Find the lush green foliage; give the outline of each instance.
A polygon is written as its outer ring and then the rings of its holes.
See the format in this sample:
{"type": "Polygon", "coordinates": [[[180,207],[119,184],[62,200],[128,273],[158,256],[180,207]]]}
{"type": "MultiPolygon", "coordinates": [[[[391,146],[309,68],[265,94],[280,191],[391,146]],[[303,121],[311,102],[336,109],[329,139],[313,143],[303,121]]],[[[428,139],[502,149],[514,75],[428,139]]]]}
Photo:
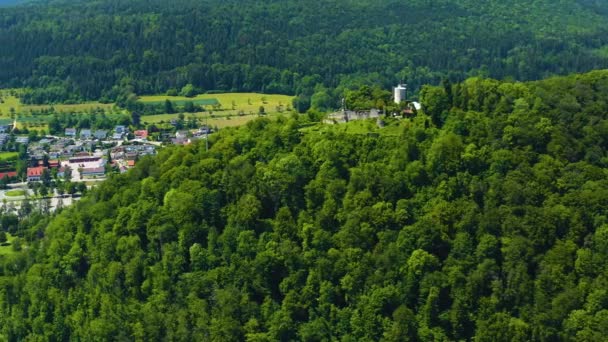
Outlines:
{"type": "Polygon", "coordinates": [[[475,0],[323,0],[205,0],[129,0],[47,1],[42,5],[30,5],[0,10],[0,87],[29,87],[22,99],[26,103],[76,102],[85,99],[100,99],[126,105],[135,101],[133,94],[179,93],[190,96],[203,91],[250,91],[299,95],[296,108],[304,111],[314,101],[319,108],[336,108],[345,88],[358,87],[362,84],[380,84],[386,89],[403,78],[414,92],[423,84],[437,84],[441,78],[448,77],[453,81],[476,75],[523,80],[539,79],[551,74],[584,71],[608,66],[608,56],[605,47],[608,42],[608,4],[604,1],[580,0],[542,0],[538,1],[508,0],[479,1],[475,0]]]}
{"type": "Polygon", "coordinates": [[[425,89],[424,103],[433,112],[404,120],[401,135],[347,134],[339,124],[332,130],[301,130],[305,117],[276,120],[258,119],[238,129],[225,129],[212,139],[208,153],[203,144],[165,149],[155,159],[142,159],[130,173],[112,178],[51,220],[31,214],[19,222],[2,222],[2,226],[25,239],[26,249],[3,257],[0,272],[0,334],[3,339],[99,340],[270,341],[282,340],[405,341],[457,340],[500,341],[606,340],[608,283],[608,158],[608,72],[593,73],[524,84],[473,78],[463,83],[425,89]]]}

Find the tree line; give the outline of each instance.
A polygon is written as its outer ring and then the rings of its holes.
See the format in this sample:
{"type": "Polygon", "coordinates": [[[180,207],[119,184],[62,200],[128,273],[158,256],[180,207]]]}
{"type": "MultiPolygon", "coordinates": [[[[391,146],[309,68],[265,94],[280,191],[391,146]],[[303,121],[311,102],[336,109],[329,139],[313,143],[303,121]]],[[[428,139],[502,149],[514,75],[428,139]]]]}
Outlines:
{"type": "Polygon", "coordinates": [[[345,90],[375,84],[387,89],[404,79],[416,93],[423,84],[436,84],[443,78],[459,81],[471,76],[524,80],[542,79],[549,75],[587,71],[608,66],[608,58],[603,47],[608,43],[607,4],[596,1],[536,1],[532,3],[519,0],[478,2],[466,0],[371,1],[367,0],[341,1],[210,1],[178,0],[167,3],[159,0],[143,1],[96,0],[40,2],[0,9],[0,87],[26,88],[21,101],[25,103],[69,103],[92,99],[125,104],[130,95],[174,92],[190,85],[199,92],[218,91],[249,91],[298,95],[297,110],[306,111],[315,101],[319,107],[337,108],[345,90]]]}

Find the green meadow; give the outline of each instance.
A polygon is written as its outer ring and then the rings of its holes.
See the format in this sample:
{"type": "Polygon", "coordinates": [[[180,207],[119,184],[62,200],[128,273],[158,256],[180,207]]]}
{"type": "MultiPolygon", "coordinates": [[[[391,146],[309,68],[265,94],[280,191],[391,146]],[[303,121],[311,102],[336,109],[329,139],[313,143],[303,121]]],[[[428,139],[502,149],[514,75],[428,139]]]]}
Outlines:
{"type": "Polygon", "coordinates": [[[15,253],[15,251],[13,248],[12,243],[15,238],[10,233],[6,233],[6,235],[7,241],[1,244],[0,245],[0,256],[6,255],[10,255],[15,253]]]}
{"type": "Polygon", "coordinates": [[[257,114],[262,105],[266,113],[270,113],[288,110],[291,106],[293,96],[272,94],[248,93],[223,93],[219,94],[202,94],[192,98],[177,96],[155,95],[157,96],[140,96],[139,101],[146,104],[163,104],[168,98],[174,105],[181,106],[187,102],[192,102],[204,106],[206,110],[221,111],[222,114],[228,114],[235,115],[241,112],[247,114],[257,114]],[[213,104],[219,104],[219,107],[213,108],[213,104]]]}
{"type": "MultiPolygon", "coordinates": [[[[191,98],[179,96],[168,96],[164,95],[150,96],[140,96],[139,101],[146,104],[153,104],[160,105],[164,104],[166,100],[170,100],[174,106],[178,107],[184,105],[187,101],[204,107],[205,112],[191,113],[183,113],[186,120],[192,117],[196,118],[200,121],[205,122],[210,126],[219,128],[243,125],[259,116],[260,107],[264,107],[264,112],[266,116],[271,118],[275,117],[280,113],[287,114],[291,107],[293,96],[271,94],[249,93],[223,93],[219,94],[204,94],[191,98]]],[[[156,124],[169,123],[172,119],[177,119],[179,114],[161,114],[157,115],[149,115],[143,116],[141,120],[145,123],[156,124]]]]}
{"type": "MultiPolygon", "coordinates": [[[[251,93],[221,93],[219,94],[202,94],[191,98],[179,96],[168,96],[164,95],[144,96],[139,97],[139,101],[145,104],[156,105],[164,105],[166,99],[170,100],[177,110],[187,102],[191,102],[204,108],[205,112],[193,113],[185,113],[185,119],[195,117],[208,124],[219,128],[242,125],[258,117],[261,107],[265,108],[264,113],[271,118],[280,113],[287,114],[291,110],[293,96],[286,95],[251,93]]],[[[46,115],[32,115],[33,112],[39,112],[53,108],[56,112],[75,113],[80,113],[98,109],[102,109],[108,113],[116,110],[115,104],[104,104],[97,102],[89,102],[78,104],[30,105],[23,105],[10,89],[0,90],[0,124],[7,124],[12,123],[11,112],[15,113],[18,128],[45,129],[50,116],[46,115]]],[[[173,119],[177,119],[179,114],[160,114],[142,116],[142,122],[152,124],[168,123],[173,119]]]]}
{"type": "MultiPolygon", "coordinates": [[[[190,113],[185,115],[185,121],[193,117],[198,119],[200,123],[205,123],[210,126],[220,128],[238,126],[242,125],[259,117],[259,114],[243,115],[242,116],[229,114],[225,115],[224,114],[211,116],[207,113],[190,113]]],[[[178,114],[160,114],[158,115],[150,115],[142,117],[142,122],[146,124],[168,124],[172,120],[178,118],[178,114]]],[[[265,117],[274,118],[281,114],[275,113],[266,115],[265,117]]]]}
{"type": "Polygon", "coordinates": [[[102,109],[106,111],[112,110],[115,105],[111,103],[109,104],[92,101],[93,102],[88,102],[76,104],[65,104],[43,105],[21,105],[21,111],[24,112],[41,111],[47,109],[53,108],[56,112],[71,113],[85,112],[97,109],[102,109]]]}
{"type": "Polygon", "coordinates": [[[3,117],[10,118],[11,112],[11,108],[16,114],[21,109],[21,104],[18,98],[10,94],[10,91],[6,90],[0,90],[0,118],[3,117]]]}
{"type": "Polygon", "coordinates": [[[19,153],[17,152],[0,152],[0,161],[3,161],[14,160],[18,159],[19,153]]]}

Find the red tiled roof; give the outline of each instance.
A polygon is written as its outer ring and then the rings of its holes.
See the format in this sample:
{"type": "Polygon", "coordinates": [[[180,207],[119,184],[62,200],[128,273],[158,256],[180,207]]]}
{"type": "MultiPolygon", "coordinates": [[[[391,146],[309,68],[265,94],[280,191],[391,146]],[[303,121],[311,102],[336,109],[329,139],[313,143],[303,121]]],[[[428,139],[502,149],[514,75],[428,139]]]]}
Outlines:
{"type": "Polygon", "coordinates": [[[5,177],[15,177],[17,176],[17,172],[13,171],[11,172],[1,172],[0,175],[0,179],[4,178],[5,177]]]}
{"type": "Polygon", "coordinates": [[[127,162],[127,166],[131,167],[135,166],[135,160],[128,160],[127,162]]]}
{"type": "Polygon", "coordinates": [[[138,137],[143,138],[147,138],[148,136],[148,131],[146,130],[136,130],[134,133],[135,136],[138,137]]]}
{"type": "Polygon", "coordinates": [[[27,171],[27,175],[28,177],[32,177],[41,176],[46,167],[40,166],[38,167],[28,168],[27,171]]]}

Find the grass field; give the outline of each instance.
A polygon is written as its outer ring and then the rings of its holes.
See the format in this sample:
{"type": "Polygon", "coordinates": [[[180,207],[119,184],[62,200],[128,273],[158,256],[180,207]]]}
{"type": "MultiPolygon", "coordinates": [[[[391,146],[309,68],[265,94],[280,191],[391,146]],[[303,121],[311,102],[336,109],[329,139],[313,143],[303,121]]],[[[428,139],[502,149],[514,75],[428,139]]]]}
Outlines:
{"type": "MultiPolygon", "coordinates": [[[[220,110],[214,110],[214,112],[224,115],[228,114],[235,115],[242,111],[246,114],[258,114],[260,106],[264,107],[266,113],[272,113],[277,112],[280,105],[282,110],[286,110],[291,107],[293,96],[271,94],[249,93],[223,93],[221,94],[204,94],[191,98],[176,96],[175,97],[162,95],[158,96],[141,96],[139,100],[144,103],[155,104],[161,104],[167,99],[176,104],[184,103],[188,101],[196,102],[210,101],[214,99],[218,101],[221,105],[220,110]]],[[[207,105],[206,110],[213,110],[214,109],[207,105]]]]}
{"type": "Polygon", "coordinates": [[[0,97],[3,101],[0,101],[0,117],[10,117],[11,109],[12,108],[17,112],[19,112],[21,105],[19,99],[13,96],[9,95],[9,91],[0,91],[0,97]]]}
{"type": "Polygon", "coordinates": [[[17,152],[0,152],[0,161],[5,161],[9,160],[18,159],[19,153],[17,152]]]}
{"type": "MultiPolygon", "coordinates": [[[[187,121],[191,116],[201,119],[202,122],[212,127],[216,127],[220,128],[238,126],[242,125],[259,117],[259,114],[241,116],[237,115],[226,114],[222,112],[221,116],[210,117],[208,113],[200,113],[188,114],[184,117],[187,121]]],[[[173,119],[177,119],[179,114],[161,114],[157,115],[142,116],[142,122],[152,124],[168,123],[173,119]]],[[[267,114],[266,117],[273,118],[277,116],[277,114],[267,114]]]]}
{"type": "Polygon", "coordinates": [[[19,189],[14,189],[16,190],[12,190],[6,191],[5,196],[10,197],[24,196],[25,194],[25,190],[19,189]]]}
{"type": "MultiPolygon", "coordinates": [[[[217,99],[213,98],[203,98],[199,99],[195,99],[171,100],[171,101],[173,105],[182,106],[186,104],[187,102],[191,102],[195,105],[206,106],[211,106],[216,105],[220,103],[217,99]]],[[[162,100],[158,101],[148,101],[144,102],[147,104],[156,105],[162,105],[167,101],[165,100],[162,100]]]]}
{"type": "Polygon", "coordinates": [[[4,89],[6,90],[0,90],[0,97],[4,103],[0,102],[0,117],[10,117],[10,109],[13,108],[16,113],[28,113],[34,111],[39,111],[51,108],[52,107],[58,112],[84,112],[99,108],[109,111],[113,109],[114,104],[105,104],[97,102],[89,102],[78,104],[66,104],[44,105],[27,105],[21,104],[20,100],[17,97],[10,95],[10,90],[4,89]]]}
{"type": "Polygon", "coordinates": [[[114,104],[107,104],[96,102],[85,102],[87,103],[73,104],[66,104],[44,105],[21,105],[20,108],[22,112],[40,111],[41,110],[48,109],[52,107],[54,108],[56,112],[85,112],[99,108],[106,111],[110,111],[114,108],[114,104]]]}
{"type": "Polygon", "coordinates": [[[7,241],[6,245],[0,245],[0,256],[5,255],[10,255],[15,253],[15,251],[13,249],[12,242],[14,238],[13,236],[8,233],[6,233],[7,241]]]}
{"type": "MultiPolygon", "coordinates": [[[[160,95],[156,96],[141,96],[139,101],[148,104],[162,105],[167,98],[176,106],[180,106],[190,101],[205,108],[205,112],[199,113],[185,114],[186,119],[192,116],[203,119],[207,118],[207,124],[220,128],[241,125],[256,118],[262,106],[268,117],[274,117],[279,111],[288,114],[294,96],[270,94],[250,93],[223,93],[221,94],[203,94],[192,98],[160,95]],[[214,117],[210,117],[208,111],[213,111],[214,117]]],[[[45,115],[30,115],[31,112],[41,111],[52,107],[58,112],[85,112],[99,108],[108,112],[117,111],[113,104],[104,104],[97,102],[89,102],[80,104],[32,105],[22,105],[16,97],[10,95],[10,90],[0,90],[0,96],[5,103],[0,103],[0,124],[8,124],[13,122],[10,116],[12,107],[17,114],[17,127],[39,130],[47,130],[47,123],[51,116],[45,115]]],[[[179,114],[162,114],[145,116],[140,119],[145,123],[168,123],[173,119],[177,119],[179,114]]]]}
{"type": "MultiPolygon", "coordinates": [[[[191,113],[185,113],[185,120],[193,116],[213,127],[223,128],[242,125],[258,117],[260,106],[263,106],[265,112],[269,118],[275,117],[280,110],[287,114],[287,109],[291,108],[292,96],[282,95],[274,95],[254,93],[224,93],[222,94],[207,94],[199,95],[193,98],[189,98],[178,96],[141,96],[139,101],[148,104],[163,104],[167,98],[176,106],[180,106],[184,103],[190,101],[196,104],[204,105],[207,111],[211,110],[215,117],[210,117],[209,112],[191,113]],[[216,100],[221,106],[215,109],[210,104],[216,100]]],[[[173,119],[177,119],[179,114],[142,115],[141,122],[153,124],[168,123],[173,119]]]]}
{"type": "Polygon", "coordinates": [[[304,132],[311,132],[324,133],[329,131],[346,133],[349,134],[377,134],[380,136],[399,136],[407,123],[407,119],[401,120],[389,118],[382,119],[385,123],[385,127],[378,127],[376,119],[373,119],[350,121],[351,122],[332,125],[326,124],[318,124],[300,129],[304,132]]]}

